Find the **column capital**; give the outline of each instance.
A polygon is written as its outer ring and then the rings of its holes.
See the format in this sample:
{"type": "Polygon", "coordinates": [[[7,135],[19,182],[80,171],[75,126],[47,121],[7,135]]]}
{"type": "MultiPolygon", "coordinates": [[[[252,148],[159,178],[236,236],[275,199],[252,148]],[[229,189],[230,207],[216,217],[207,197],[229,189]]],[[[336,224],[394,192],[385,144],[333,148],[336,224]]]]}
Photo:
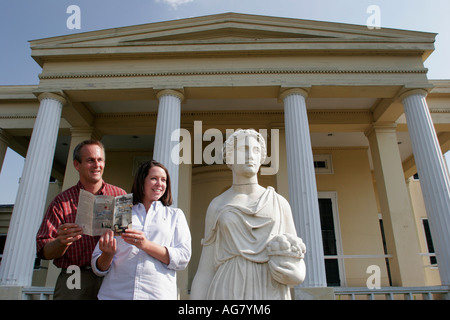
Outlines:
{"type": "Polygon", "coordinates": [[[72,138],[73,137],[77,137],[90,136],[92,137],[92,139],[98,140],[102,140],[101,139],[103,135],[97,128],[93,127],[71,127],[70,129],[72,138]]]}
{"type": "Polygon", "coordinates": [[[282,87],[279,97],[280,100],[284,100],[287,96],[295,94],[302,95],[305,99],[308,97],[309,93],[309,88],[305,88],[298,87],[294,88],[285,88],[284,91],[282,87]]]}
{"type": "Polygon", "coordinates": [[[41,101],[45,99],[51,99],[55,100],[59,102],[63,105],[65,105],[67,102],[66,98],[59,94],[55,93],[47,92],[45,92],[38,95],[38,100],[41,101]]]}
{"type": "Polygon", "coordinates": [[[404,92],[399,95],[399,100],[402,101],[408,97],[414,95],[421,95],[425,97],[428,95],[429,91],[429,89],[423,88],[418,88],[414,89],[411,89],[404,92]]]}
{"type": "Polygon", "coordinates": [[[396,132],[397,126],[397,124],[395,123],[373,123],[364,133],[366,137],[368,137],[374,132],[396,132]]]}
{"type": "Polygon", "coordinates": [[[156,95],[159,101],[162,96],[169,95],[174,96],[180,99],[180,101],[183,101],[185,97],[184,92],[181,91],[183,90],[173,89],[164,89],[156,91],[156,95]]]}

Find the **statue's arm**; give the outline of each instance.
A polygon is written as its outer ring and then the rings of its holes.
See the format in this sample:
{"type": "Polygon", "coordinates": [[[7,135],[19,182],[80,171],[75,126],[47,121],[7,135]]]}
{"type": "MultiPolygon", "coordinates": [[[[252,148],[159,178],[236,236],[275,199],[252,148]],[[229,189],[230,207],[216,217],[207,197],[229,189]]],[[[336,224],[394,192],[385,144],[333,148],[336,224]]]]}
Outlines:
{"type": "MultiPolygon", "coordinates": [[[[191,300],[205,300],[207,295],[208,290],[215,274],[214,259],[215,245],[215,241],[207,244],[202,243],[202,251],[197,271],[192,283],[190,297],[191,300]]],[[[206,240],[214,226],[213,226],[215,219],[216,211],[217,207],[214,200],[210,204],[207,211],[205,222],[205,237],[202,242],[206,240]]]]}
{"type": "Polygon", "coordinates": [[[207,295],[208,290],[214,276],[215,272],[213,262],[213,253],[214,243],[203,247],[201,256],[198,268],[195,276],[192,283],[190,297],[191,300],[205,300],[207,295]]]}
{"type": "MultiPolygon", "coordinates": [[[[306,267],[303,258],[306,248],[301,239],[297,234],[290,205],[288,201],[283,197],[279,195],[280,204],[282,208],[284,236],[288,238],[291,245],[295,243],[295,245],[301,254],[301,258],[297,257],[287,257],[270,259],[269,264],[269,268],[274,279],[279,282],[290,286],[294,286],[300,284],[304,281],[306,274],[306,267]]],[[[291,249],[287,250],[291,252],[291,249]]]]}

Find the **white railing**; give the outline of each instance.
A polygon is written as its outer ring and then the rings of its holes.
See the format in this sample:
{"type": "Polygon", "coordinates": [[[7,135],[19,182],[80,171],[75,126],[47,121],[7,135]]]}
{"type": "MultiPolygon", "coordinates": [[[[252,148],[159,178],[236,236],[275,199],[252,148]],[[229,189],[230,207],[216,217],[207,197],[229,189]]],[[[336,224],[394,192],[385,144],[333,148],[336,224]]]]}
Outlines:
{"type": "Polygon", "coordinates": [[[379,289],[369,289],[365,287],[338,287],[334,288],[335,298],[337,300],[450,300],[450,286],[430,286],[428,287],[383,287],[379,289]]]}
{"type": "Polygon", "coordinates": [[[54,288],[52,287],[24,287],[22,290],[22,300],[52,300],[53,298],[54,288]]]}
{"type": "MultiPolygon", "coordinates": [[[[335,287],[334,290],[335,299],[338,300],[450,300],[450,286],[430,286],[428,287],[383,287],[379,289],[370,289],[363,287],[335,287]]],[[[25,287],[22,291],[22,300],[51,300],[53,297],[54,288],[50,287],[25,287]]]]}

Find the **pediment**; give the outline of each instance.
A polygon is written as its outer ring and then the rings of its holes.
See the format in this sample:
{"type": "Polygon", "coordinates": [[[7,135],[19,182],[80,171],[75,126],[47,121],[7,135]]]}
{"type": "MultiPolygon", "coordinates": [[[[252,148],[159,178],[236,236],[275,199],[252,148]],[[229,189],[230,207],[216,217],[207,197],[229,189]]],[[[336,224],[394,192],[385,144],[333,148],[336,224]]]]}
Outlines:
{"type": "Polygon", "coordinates": [[[124,40],[120,43],[128,43],[130,44],[138,42],[142,43],[145,42],[160,42],[183,41],[221,41],[234,40],[238,41],[263,40],[299,39],[309,39],[328,38],[327,36],[304,33],[300,33],[284,31],[261,30],[248,29],[244,27],[232,26],[222,26],[219,28],[209,28],[204,30],[189,32],[182,32],[157,36],[159,35],[139,37],[135,39],[124,40]]]}
{"type": "MultiPolygon", "coordinates": [[[[73,50],[68,54],[75,54],[76,49],[94,48],[100,52],[100,47],[119,48],[115,52],[125,53],[130,52],[137,52],[136,47],[142,48],[143,52],[149,53],[150,50],[145,51],[145,47],[172,46],[171,50],[180,51],[181,46],[186,45],[213,45],[235,43],[254,45],[260,43],[286,43],[297,44],[326,43],[329,49],[329,43],[339,43],[341,51],[346,46],[356,43],[369,43],[373,44],[390,43],[413,43],[417,51],[417,43],[427,46],[425,50],[431,50],[436,34],[420,32],[391,29],[370,30],[365,26],[326,22],[231,13],[153,23],[135,26],[89,32],[59,37],[30,41],[33,52],[33,57],[38,60],[39,52],[47,51],[47,57],[52,49],[57,49],[59,54],[63,53],[62,49],[73,50]]],[[[198,46],[196,50],[203,50],[198,46]]],[[[235,50],[242,50],[243,46],[235,50]]]]}

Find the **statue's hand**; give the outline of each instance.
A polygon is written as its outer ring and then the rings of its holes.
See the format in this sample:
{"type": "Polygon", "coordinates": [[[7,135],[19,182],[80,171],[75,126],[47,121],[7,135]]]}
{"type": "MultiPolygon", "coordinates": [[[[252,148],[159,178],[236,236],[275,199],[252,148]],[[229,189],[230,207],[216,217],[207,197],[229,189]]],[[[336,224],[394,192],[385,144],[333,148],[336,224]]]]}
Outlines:
{"type": "Polygon", "coordinates": [[[290,257],[272,256],[268,263],[270,272],[274,280],[280,283],[290,286],[295,286],[300,284],[304,281],[306,272],[305,267],[303,259],[294,258],[290,257]]]}
{"type": "Polygon", "coordinates": [[[301,238],[290,234],[285,234],[281,235],[277,235],[270,240],[267,246],[269,261],[269,269],[273,278],[278,282],[291,286],[297,285],[303,282],[306,274],[305,265],[303,259],[306,251],[306,247],[301,238]]]}

